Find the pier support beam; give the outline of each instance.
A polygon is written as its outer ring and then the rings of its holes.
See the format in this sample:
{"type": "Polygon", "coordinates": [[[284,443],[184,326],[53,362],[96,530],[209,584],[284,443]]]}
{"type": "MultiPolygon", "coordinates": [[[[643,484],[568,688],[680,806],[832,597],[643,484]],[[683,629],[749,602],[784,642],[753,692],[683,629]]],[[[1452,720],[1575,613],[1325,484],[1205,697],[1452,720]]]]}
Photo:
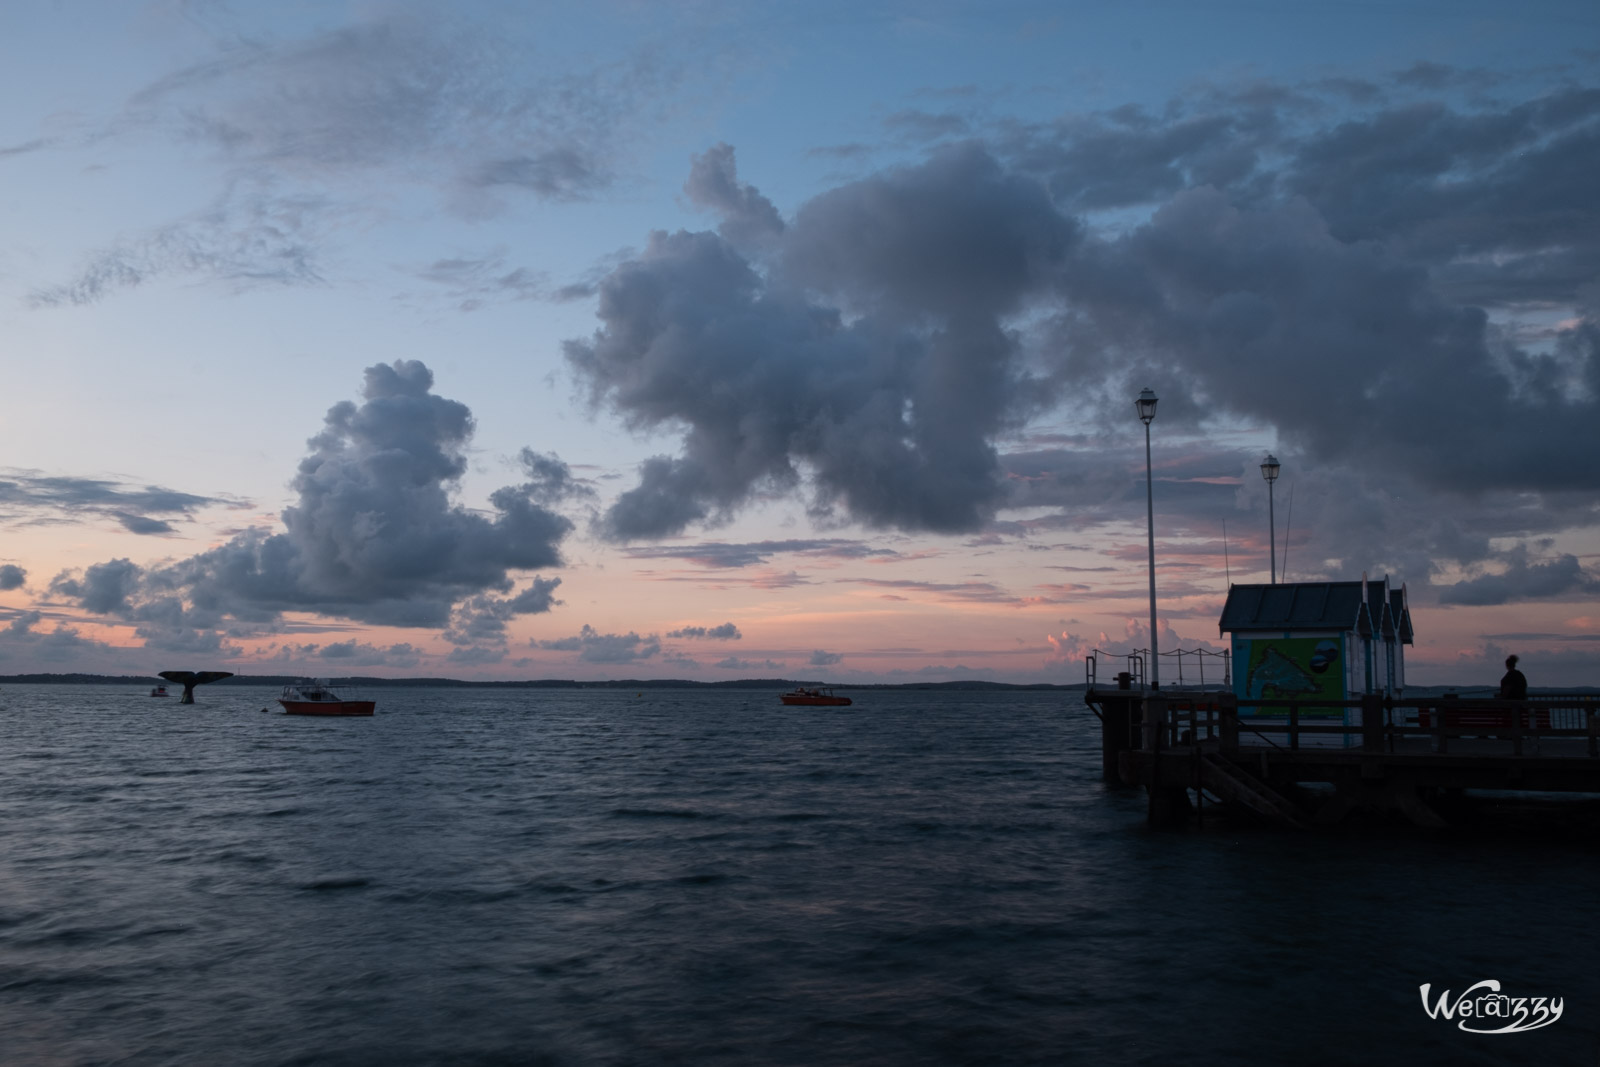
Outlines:
{"type": "Polygon", "coordinates": [[[1185,826],[1194,812],[1186,788],[1151,784],[1148,788],[1147,820],[1152,828],[1165,829],[1185,826]]]}
{"type": "Polygon", "coordinates": [[[1137,704],[1134,694],[1121,692],[1099,698],[1102,730],[1102,775],[1107,784],[1124,785],[1119,769],[1121,753],[1135,747],[1133,739],[1136,719],[1137,704]]]}
{"type": "Polygon", "coordinates": [[[1381,812],[1399,813],[1414,825],[1429,829],[1446,829],[1450,824],[1421,796],[1415,784],[1405,781],[1347,781],[1340,785],[1333,797],[1323,803],[1315,813],[1314,820],[1318,826],[1336,825],[1358,808],[1381,812]]]}

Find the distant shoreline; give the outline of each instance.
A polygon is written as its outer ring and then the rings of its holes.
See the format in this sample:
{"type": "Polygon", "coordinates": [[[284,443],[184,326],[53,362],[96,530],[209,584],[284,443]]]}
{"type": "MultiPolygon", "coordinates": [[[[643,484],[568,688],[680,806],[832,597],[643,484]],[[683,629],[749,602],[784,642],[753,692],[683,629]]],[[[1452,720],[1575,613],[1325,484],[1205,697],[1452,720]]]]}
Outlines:
{"type": "MultiPolygon", "coordinates": [[[[473,681],[438,677],[392,678],[357,676],[327,676],[330,684],[380,688],[585,689],[746,689],[767,690],[822,685],[841,690],[885,690],[961,692],[1042,691],[1082,692],[1087,688],[1083,683],[1069,684],[1039,683],[1009,683],[981,680],[960,680],[940,682],[856,683],[810,679],[743,679],[723,681],[699,681],[684,679],[627,679],[605,680],[541,679],[510,681],[473,681]]],[[[143,687],[164,684],[158,676],[119,676],[77,673],[36,673],[0,676],[0,684],[30,684],[126,685],[143,687]]],[[[1497,692],[1494,684],[1408,685],[1403,692],[1408,696],[1434,696],[1446,693],[1490,697],[1497,692]]],[[[279,687],[304,680],[305,675],[236,675],[211,684],[215,686],[279,687]]],[[[1529,690],[1532,695],[1552,695],[1600,693],[1598,686],[1534,687],[1529,690]]]]}
{"type": "MultiPolygon", "coordinates": [[[[355,676],[327,676],[330,684],[372,687],[449,688],[551,688],[666,689],[767,689],[825,685],[836,689],[881,690],[1012,691],[1068,691],[1085,689],[1085,684],[1011,683],[976,680],[892,683],[846,683],[807,679],[745,679],[711,682],[682,679],[625,679],[592,681],[569,679],[547,679],[512,681],[474,681],[446,678],[390,678],[355,676]]],[[[157,676],[114,676],[78,673],[57,674],[39,673],[0,676],[0,684],[76,684],[152,686],[165,683],[157,676]]],[[[283,686],[304,680],[305,675],[263,676],[235,675],[211,684],[208,688],[224,686],[283,686]]]]}

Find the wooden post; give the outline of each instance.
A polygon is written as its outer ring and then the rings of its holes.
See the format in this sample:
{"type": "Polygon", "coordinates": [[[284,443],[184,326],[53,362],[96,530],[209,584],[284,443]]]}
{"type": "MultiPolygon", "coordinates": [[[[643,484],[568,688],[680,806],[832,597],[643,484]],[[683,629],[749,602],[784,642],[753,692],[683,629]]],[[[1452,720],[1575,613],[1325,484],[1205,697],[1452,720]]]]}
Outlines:
{"type": "Polygon", "coordinates": [[[1362,750],[1370,752],[1379,752],[1383,750],[1383,723],[1382,698],[1377,694],[1364,694],[1361,698],[1360,707],[1362,719],[1362,750]]]}
{"type": "Polygon", "coordinates": [[[1597,720],[1596,710],[1593,706],[1585,707],[1586,722],[1588,737],[1588,756],[1593,757],[1600,757],[1600,732],[1597,732],[1597,726],[1600,726],[1600,720],[1597,720]]]}
{"type": "Polygon", "coordinates": [[[1150,752],[1157,752],[1162,746],[1162,735],[1165,723],[1166,711],[1166,700],[1153,692],[1145,696],[1143,703],[1143,748],[1150,752]]]}
{"type": "MultiPolygon", "coordinates": [[[[1239,726],[1236,701],[1223,701],[1220,706],[1220,748],[1223,753],[1233,754],[1238,752],[1239,744],[1239,726]]],[[[1594,718],[1591,710],[1590,720],[1591,726],[1591,746],[1594,746],[1593,730],[1594,718]]]]}
{"type": "Polygon", "coordinates": [[[1289,746],[1291,750],[1297,750],[1299,746],[1299,706],[1297,702],[1290,705],[1288,718],[1289,746]]]}
{"type": "Polygon", "coordinates": [[[1131,694],[1120,692],[1104,696],[1101,700],[1102,718],[1102,772],[1104,780],[1110,783],[1120,783],[1119,768],[1120,752],[1135,746],[1131,741],[1131,725],[1134,703],[1131,694]]]}

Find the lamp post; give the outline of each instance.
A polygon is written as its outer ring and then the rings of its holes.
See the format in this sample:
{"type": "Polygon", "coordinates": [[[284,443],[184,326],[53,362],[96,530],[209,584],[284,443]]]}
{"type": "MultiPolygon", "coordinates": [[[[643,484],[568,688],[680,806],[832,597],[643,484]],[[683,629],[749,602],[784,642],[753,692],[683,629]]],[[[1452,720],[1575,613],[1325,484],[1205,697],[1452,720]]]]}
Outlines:
{"type": "Polygon", "coordinates": [[[1150,439],[1150,424],[1154,417],[1158,399],[1151,389],[1144,388],[1136,401],[1136,411],[1145,428],[1147,468],[1147,521],[1149,565],[1150,626],[1150,680],[1152,689],[1159,689],[1159,674],[1153,522],[1153,481],[1150,439]]]}
{"type": "Polygon", "coordinates": [[[1274,456],[1269,453],[1260,467],[1263,477],[1269,486],[1269,532],[1271,568],[1270,572],[1271,580],[1270,584],[1276,584],[1275,537],[1275,518],[1273,508],[1273,486],[1279,474],[1280,468],[1280,463],[1274,456]]]}

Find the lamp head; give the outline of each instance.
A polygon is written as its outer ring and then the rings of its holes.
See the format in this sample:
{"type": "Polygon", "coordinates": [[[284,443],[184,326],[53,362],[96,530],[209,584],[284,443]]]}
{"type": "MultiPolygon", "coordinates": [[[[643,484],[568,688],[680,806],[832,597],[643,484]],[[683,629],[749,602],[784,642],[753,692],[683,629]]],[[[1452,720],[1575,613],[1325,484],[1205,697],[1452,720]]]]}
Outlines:
{"type": "Polygon", "coordinates": [[[1272,483],[1277,479],[1280,469],[1280,462],[1273,456],[1269,453],[1260,467],[1263,477],[1268,483],[1272,483]]]}
{"type": "Polygon", "coordinates": [[[1143,389],[1136,401],[1136,409],[1140,419],[1147,427],[1154,418],[1158,399],[1152,390],[1147,387],[1143,389]]]}

